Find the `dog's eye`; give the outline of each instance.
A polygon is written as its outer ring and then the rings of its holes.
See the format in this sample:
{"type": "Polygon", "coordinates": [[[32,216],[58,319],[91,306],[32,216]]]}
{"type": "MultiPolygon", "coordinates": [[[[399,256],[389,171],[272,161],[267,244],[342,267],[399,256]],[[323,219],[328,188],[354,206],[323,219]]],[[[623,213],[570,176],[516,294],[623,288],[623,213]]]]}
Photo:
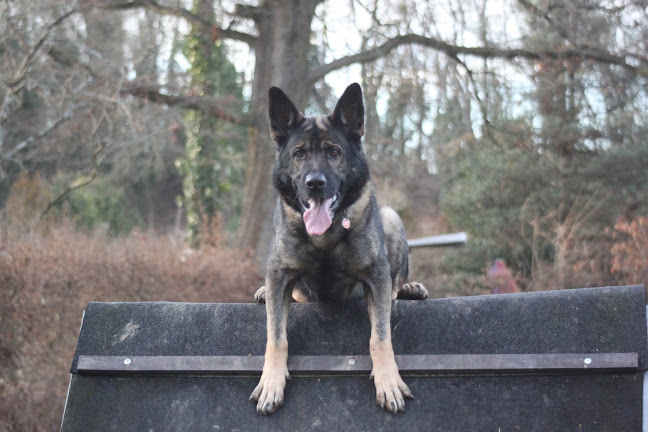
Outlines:
{"type": "Polygon", "coordinates": [[[293,157],[297,159],[302,159],[305,157],[305,153],[304,151],[300,149],[296,149],[293,154],[293,157]]]}
{"type": "Polygon", "coordinates": [[[333,148],[329,150],[329,156],[332,157],[338,157],[340,154],[340,150],[336,148],[333,148]]]}

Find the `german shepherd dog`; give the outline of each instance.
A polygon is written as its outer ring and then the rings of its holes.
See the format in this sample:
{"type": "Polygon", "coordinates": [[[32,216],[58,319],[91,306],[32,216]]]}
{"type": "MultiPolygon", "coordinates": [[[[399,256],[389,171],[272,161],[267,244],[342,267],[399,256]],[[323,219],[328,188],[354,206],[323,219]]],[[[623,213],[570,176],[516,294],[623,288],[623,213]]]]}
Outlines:
{"type": "Polygon", "coordinates": [[[269,113],[271,136],[279,145],[272,176],[273,184],[279,193],[274,215],[275,234],[268,261],[265,285],[256,292],[255,299],[266,304],[267,318],[267,343],[262,376],[250,399],[258,402],[257,413],[270,414],[283,404],[286,381],[289,376],[287,366],[288,346],[286,330],[291,297],[298,301],[334,300],[343,301],[356,291],[365,294],[371,326],[370,349],[377,404],[394,413],[404,410],[404,397],[412,397],[410,390],[400,377],[391,342],[390,321],[392,298],[425,299],[428,295],[426,289],[417,282],[405,283],[408,272],[408,249],[403,224],[396,212],[390,208],[378,208],[361,139],[364,132],[364,109],[361,87],[355,82],[344,91],[331,116],[304,117],[281,89],[273,87],[269,90],[269,113]]]}

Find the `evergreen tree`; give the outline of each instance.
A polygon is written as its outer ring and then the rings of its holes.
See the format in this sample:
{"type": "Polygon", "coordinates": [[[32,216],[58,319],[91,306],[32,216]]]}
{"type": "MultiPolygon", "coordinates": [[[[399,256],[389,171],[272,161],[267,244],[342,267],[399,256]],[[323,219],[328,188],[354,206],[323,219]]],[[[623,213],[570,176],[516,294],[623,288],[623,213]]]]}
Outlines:
{"type": "MultiPolygon", "coordinates": [[[[451,137],[446,137],[446,161],[455,167],[439,169],[443,180],[442,208],[455,226],[469,231],[471,240],[466,249],[448,256],[451,269],[478,275],[498,257],[504,258],[516,272],[526,277],[528,289],[563,288],[616,282],[609,275],[612,228],[619,217],[645,212],[646,207],[639,195],[647,190],[648,176],[642,168],[648,161],[648,148],[645,144],[646,130],[640,111],[645,92],[639,83],[644,80],[608,65],[591,67],[578,58],[546,57],[535,61],[532,77],[533,89],[524,97],[531,108],[514,115],[507,107],[515,103],[485,78],[482,93],[491,97],[481,100],[490,119],[481,138],[452,145],[451,137]],[[592,85],[604,76],[605,85],[592,85]]],[[[552,5],[536,1],[537,9],[525,10],[528,27],[524,44],[528,50],[547,49],[558,51],[569,49],[584,49],[582,44],[595,42],[601,46],[609,45],[614,33],[595,8],[552,5]],[[545,15],[537,10],[553,11],[545,15]]],[[[459,109],[460,104],[451,102],[452,110],[443,107],[442,116],[437,116],[437,128],[445,134],[448,126],[456,122],[443,119],[459,109]]]]}

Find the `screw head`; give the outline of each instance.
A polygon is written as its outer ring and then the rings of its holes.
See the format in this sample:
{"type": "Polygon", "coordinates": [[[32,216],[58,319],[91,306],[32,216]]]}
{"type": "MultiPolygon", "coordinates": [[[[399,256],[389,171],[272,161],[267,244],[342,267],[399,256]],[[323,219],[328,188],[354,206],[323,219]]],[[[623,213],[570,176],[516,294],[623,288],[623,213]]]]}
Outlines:
{"type": "Polygon", "coordinates": [[[127,358],[126,358],[123,363],[126,365],[130,365],[131,363],[131,359],[127,358]]]}
{"type": "Polygon", "coordinates": [[[584,361],[585,364],[588,365],[592,363],[592,359],[588,357],[589,358],[585,358],[584,361]]]}
{"type": "Polygon", "coordinates": [[[348,360],[348,365],[351,366],[355,365],[356,364],[356,360],[353,358],[352,358],[348,360]]]}

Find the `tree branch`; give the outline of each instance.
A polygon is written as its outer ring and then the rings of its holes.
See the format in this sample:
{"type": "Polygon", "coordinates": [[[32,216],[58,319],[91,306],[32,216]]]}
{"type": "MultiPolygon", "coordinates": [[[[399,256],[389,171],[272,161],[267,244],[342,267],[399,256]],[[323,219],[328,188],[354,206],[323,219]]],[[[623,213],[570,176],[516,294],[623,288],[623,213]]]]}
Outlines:
{"type": "Polygon", "coordinates": [[[235,4],[235,14],[243,18],[250,19],[256,22],[260,18],[264,11],[261,7],[249,5],[239,4],[235,4]]]}
{"type": "Polygon", "coordinates": [[[470,92],[476,101],[480,110],[484,124],[484,130],[486,134],[492,143],[496,144],[498,147],[502,147],[497,138],[493,135],[492,130],[492,126],[490,121],[487,115],[487,109],[486,105],[479,95],[478,87],[475,79],[473,71],[469,68],[465,62],[461,60],[458,56],[454,55],[455,56],[450,56],[456,63],[463,67],[473,87],[473,91],[470,92]]]}
{"type": "Polygon", "coordinates": [[[313,84],[331,72],[353,64],[370,62],[386,55],[396,48],[402,45],[418,45],[440,51],[454,58],[459,55],[466,55],[486,59],[490,58],[538,60],[547,59],[566,59],[571,58],[584,59],[606,64],[617,65],[637,75],[648,77],[648,68],[644,66],[634,66],[627,63],[625,57],[587,48],[580,50],[573,49],[536,51],[516,48],[478,47],[470,47],[450,44],[440,40],[415,34],[408,34],[395,37],[377,47],[338,59],[312,70],[308,78],[309,85],[313,84]]]}
{"type": "MultiPolygon", "coordinates": [[[[548,12],[543,11],[529,1],[525,0],[518,0],[518,3],[525,8],[538,17],[546,21],[561,37],[578,47],[577,51],[588,50],[598,55],[605,56],[609,54],[599,48],[588,44],[584,45],[575,43],[568,33],[565,28],[557,24],[551,17],[548,12]]],[[[630,57],[637,61],[642,63],[644,72],[645,74],[645,68],[648,64],[645,57],[634,53],[626,52],[621,56],[617,56],[625,62],[624,57],[630,57]]],[[[577,6],[577,10],[592,10],[613,12],[612,10],[604,8],[600,6],[582,4],[577,6]]],[[[616,13],[624,8],[620,7],[616,9],[616,13]]],[[[549,11],[553,8],[550,4],[549,11]]]]}
{"type": "Polygon", "coordinates": [[[9,151],[1,155],[0,156],[1,160],[10,160],[20,152],[36,142],[42,139],[51,133],[63,124],[75,116],[78,111],[87,107],[84,103],[83,105],[79,105],[69,109],[57,120],[44,130],[37,134],[20,141],[9,151]]]}
{"type": "Polygon", "coordinates": [[[102,141],[100,145],[93,153],[92,158],[93,168],[88,178],[84,178],[80,177],[75,181],[65,187],[63,191],[54,199],[48,203],[48,204],[41,214],[39,218],[32,228],[32,229],[36,229],[50,210],[60,203],[65,197],[65,196],[74,191],[89,185],[97,176],[100,170],[98,161],[97,160],[98,155],[104,151],[106,147],[106,142],[102,141]]]}
{"type": "MultiPolygon", "coordinates": [[[[99,8],[113,10],[123,10],[139,8],[146,8],[161,14],[174,16],[183,18],[189,22],[203,28],[204,31],[210,34],[215,26],[207,19],[190,11],[188,9],[176,6],[168,6],[162,5],[154,0],[133,0],[125,1],[115,0],[107,2],[96,2],[95,6],[99,8]]],[[[256,41],[256,37],[250,34],[227,28],[217,27],[217,33],[220,38],[236,40],[252,45],[256,41]]]]}
{"type": "Polygon", "coordinates": [[[232,110],[228,105],[232,105],[228,98],[207,96],[197,96],[189,94],[181,95],[173,95],[162,92],[159,85],[144,84],[130,81],[124,84],[120,92],[122,94],[127,94],[159,104],[164,104],[168,106],[174,106],[179,108],[196,110],[206,114],[213,115],[224,121],[245,126],[251,126],[253,122],[250,116],[232,110]]]}
{"type": "Polygon", "coordinates": [[[12,80],[5,84],[15,93],[22,87],[22,82],[29,68],[30,63],[43,45],[53,29],[58,26],[75,13],[79,12],[79,9],[75,7],[62,15],[49,25],[47,27],[45,31],[41,36],[36,43],[22,60],[19,68],[12,80]]]}

